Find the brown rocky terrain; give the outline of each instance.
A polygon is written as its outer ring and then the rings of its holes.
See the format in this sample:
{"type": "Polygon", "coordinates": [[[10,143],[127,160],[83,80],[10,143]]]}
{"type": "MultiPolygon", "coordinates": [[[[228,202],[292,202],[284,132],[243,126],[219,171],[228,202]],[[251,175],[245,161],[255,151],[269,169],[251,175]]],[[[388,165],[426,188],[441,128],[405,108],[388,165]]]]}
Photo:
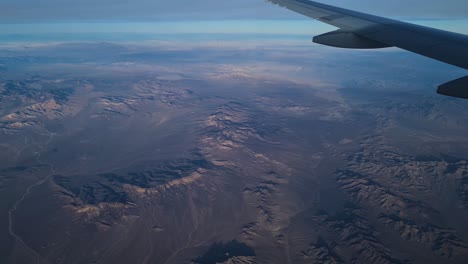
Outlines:
{"type": "MultiPolygon", "coordinates": [[[[115,56],[105,54],[102,64],[43,65],[42,75],[0,75],[0,189],[2,197],[0,224],[0,263],[7,263],[369,263],[464,263],[468,254],[468,230],[465,223],[468,218],[468,164],[464,118],[452,113],[466,111],[466,107],[431,97],[416,103],[419,94],[391,95],[381,96],[382,90],[359,95],[341,90],[338,86],[305,79],[288,82],[282,75],[283,64],[276,72],[269,72],[258,65],[247,66],[242,63],[190,65],[185,58],[170,58],[165,62],[153,49],[141,54],[123,46],[87,44],[99,50],[111,48],[127,61],[116,61],[115,56]]],[[[61,53],[82,46],[57,45],[61,53]]],[[[181,53],[191,58],[197,55],[185,50],[181,53]]],[[[31,72],[39,66],[28,66],[31,72]]]]}

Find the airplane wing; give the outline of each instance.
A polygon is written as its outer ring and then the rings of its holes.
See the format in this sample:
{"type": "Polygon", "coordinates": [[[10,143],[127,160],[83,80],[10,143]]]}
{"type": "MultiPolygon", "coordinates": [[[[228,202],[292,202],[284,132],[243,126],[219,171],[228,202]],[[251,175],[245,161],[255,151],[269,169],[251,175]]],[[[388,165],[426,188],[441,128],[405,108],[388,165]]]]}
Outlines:
{"type": "MultiPolygon", "coordinates": [[[[313,42],[320,44],[343,48],[366,49],[397,47],[406,50],[443,62],[466,69],[468,69],[468,35],[445,31],[408,23],[358,12],[307,0],[266,0],[301,14],[310,17],[339,28],[338,30],[314,37],[313,42]]],[[[468,76],[440,85],[438,90],[440,94],[468,99],[468,76]]]]}

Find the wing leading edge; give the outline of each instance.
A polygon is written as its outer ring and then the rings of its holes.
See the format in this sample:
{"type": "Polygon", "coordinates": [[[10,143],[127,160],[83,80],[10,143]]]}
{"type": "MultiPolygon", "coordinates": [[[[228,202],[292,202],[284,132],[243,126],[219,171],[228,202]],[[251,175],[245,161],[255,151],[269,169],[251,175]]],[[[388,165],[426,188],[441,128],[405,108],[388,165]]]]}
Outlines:
{"type": "MultiPolygon", "coordinates": [[[[313,41],[320,44],[344,48],[348,48],[369,49],[374,48],[397,47],[406,50],[443,62],[462,68],[468,69],[468,36],[463,34],[455,33],[403,22],[354,11],[332,6],[307,0],[266,0],[301,14],[339,28],[338,30],[314,37],[313,41]]],[[[446,95],[464,98],[468,98],[468,79],[463,77],[455,82],[450,82],[439,87],[438,93],[446,95]]]]}

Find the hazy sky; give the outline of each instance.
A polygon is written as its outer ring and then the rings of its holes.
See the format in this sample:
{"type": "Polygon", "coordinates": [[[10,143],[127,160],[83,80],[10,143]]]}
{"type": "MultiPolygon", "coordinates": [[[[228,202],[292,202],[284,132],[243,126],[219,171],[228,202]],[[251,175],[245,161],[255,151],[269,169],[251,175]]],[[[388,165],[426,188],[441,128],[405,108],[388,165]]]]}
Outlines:
{"type": "MultiPolygon", "coordinates": [[[[88,21],[131,21],[180,20],[247,19],[272,19],[283,18],[290,19],[301,18],[301,16],[272,5],[262,0],[0,0],[0,23],[37,22],[48,22],[71,21],[75,22],[88,21]]],[[[468,0],[462,0],[334,0],[323,0],[322,2],[371,13],[399,18],[414,19],[427,19],[468,18],[468,0]]]]}

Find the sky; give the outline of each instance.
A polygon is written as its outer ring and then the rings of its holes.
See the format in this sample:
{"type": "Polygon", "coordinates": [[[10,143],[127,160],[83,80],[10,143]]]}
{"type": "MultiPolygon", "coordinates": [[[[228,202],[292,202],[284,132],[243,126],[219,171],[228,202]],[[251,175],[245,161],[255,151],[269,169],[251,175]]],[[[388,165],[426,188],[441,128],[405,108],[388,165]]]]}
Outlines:
{"type": "MultiPolygon", "coordinates": [[[[262,0],[131,0],[1,0],[0,5],[0,23],[25,23],[48,22],[67,22],[116,21],[121,22],[136,21],[140,22],[144,21],[205,20],[260,19],[298,19],[302,16],[284,10],[262,0]]],[[[380,15],[408,19],[464,19],[468,17],[468,0],[332,0],[323,0],[320,2],[380,15]]]]}
{"type": "MultiPolygon", "coordinates": [[[[138,33],[141,39],[153,39],[159,34],[176,34],[199,33],[214,34],[275,34],[311,36],[334,30],[334,28],[262,0],[131,0],[0,0],[0,42],[56,41],[97,40],[101,41],[134,38],[138,33]],[[116,37],[118,33],[132,34],[132,36],[116,37]]],[[[428,26],[468,34],[468,0],[460,0],[324,0],[321,2],[378,15],[400,19],[428,26]]]]}

